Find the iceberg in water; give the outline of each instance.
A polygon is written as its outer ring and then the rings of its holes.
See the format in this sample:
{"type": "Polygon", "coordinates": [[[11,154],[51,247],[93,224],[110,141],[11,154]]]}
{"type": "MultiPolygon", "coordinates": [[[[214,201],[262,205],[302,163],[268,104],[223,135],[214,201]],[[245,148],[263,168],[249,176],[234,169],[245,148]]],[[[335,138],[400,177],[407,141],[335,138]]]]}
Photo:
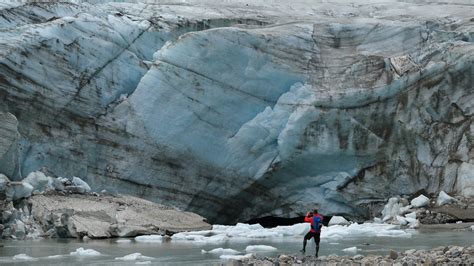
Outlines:
{"type": "Polygon", "coordinates": [[[77,251],[71,252],[70,251],[70,255],[74,256],[83,257],[93,256],[97,256],[101,255],[101,253],[95,250],[91,249],[85,249],[81,247],[77,249],[75,250],[77,251]]]}
{"type": "Polygon", "coordinates": [[[116,257],[115,260],[129,261],[142,260],[149,260],[154,258],[146,256],[145,256],[140,253],[134,253],[121,257],[116,257]]]}
{"type": "MultiPolygon", "coordinates": [[[[289,226],[279,226],[272,228],[264,228],[258,224],[247,224],[239,223],[234,226],[222,225],[214,225],[212,230],[189,232],[183,232],[175,234],[170,238],[174,241],[191,241],[197,243],[216,243],[225,241],[240,240],[245,239],[250,240],[258,238],[270,239],[277,238],[298,238],[309,232],[309,223],[302,223],[289,226]]],[[[411,233],[400,229],[399,225],[384,224],[368,223],[360,224],[355,223],[348,225],[335,225],[322,228],[321,237],[325,239],[341,239],[351,237],[411,237],[411,233]]]]}

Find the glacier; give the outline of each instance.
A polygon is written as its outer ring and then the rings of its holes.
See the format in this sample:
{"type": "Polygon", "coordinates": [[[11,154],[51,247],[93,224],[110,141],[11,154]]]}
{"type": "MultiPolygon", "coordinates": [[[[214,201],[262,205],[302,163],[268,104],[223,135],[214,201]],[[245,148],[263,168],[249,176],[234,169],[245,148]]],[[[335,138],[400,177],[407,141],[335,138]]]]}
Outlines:
{"type": "Polygon", "coordinates": [[[322,213],[357,218],[369,218],[372,207],[395,195],[411,195],[421,190],[432,194],[440,191],[469,198],[474,197],[474,85],[473,7],[464,0],[449,4],[435,1],[368,1],[364,4],[326,3],[316,1],[276,2],[271,5],[263,1],[241,2],[189,1],[154,4],[149,1],[95,2],[72,1],[59,3],[0,4],[0,172],[18,182],[31,173],[45,168],[54,176],[76,176],[89,184],[92,189],[126,193],[203,215],[211,222],[228,224],[266,216],[297,217],[318,205],[322,213]]]}

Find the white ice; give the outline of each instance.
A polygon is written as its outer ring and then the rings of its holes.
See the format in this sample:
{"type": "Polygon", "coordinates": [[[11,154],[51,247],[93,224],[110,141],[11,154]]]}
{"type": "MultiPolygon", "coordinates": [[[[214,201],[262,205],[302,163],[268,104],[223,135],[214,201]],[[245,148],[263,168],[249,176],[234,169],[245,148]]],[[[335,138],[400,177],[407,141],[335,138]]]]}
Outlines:
{"type": "Polygon", "coordinates": [[[157,243],[157,242],[161,243],[163,239],[163,236],[159,235],[142,235],[144,236],[139,236],[135,237],[135,241],[139,242],[152,243],[157,243]]]}
{"type": "MultiPolygon", "coordinates": [[[[212,230],[189,232],[184,232],[176,234],[171,237],[172,241],[189,241],[195,243],[216,243],[235,240],[253,240],[261,238],[267,239],[298,238],[309,232],[309,223],[302,223],[289,226],[278,226],[274,228],[264,228],[258,224],[251,225],[240,223],[234,226],[220,225],[214,225],[212,230]]],[[[387,237],[411,237],[411,233],[401,229],[398,225],[370,223],[360,224],[355,223],[348,225],[335,225],[322,228],[321,237],[324,239],[341,239],[349,237],[387,237]]],[[[413,220],[409,218],[404,218],[408,223],[413,220]]]]}
{"type": "Polygon", "coordinates": [[[28,183],[33,186],[34,190],[40,191],[44,191],[50,189],[54,189],[53,185],[53,181],[51,177],[47,176],[43,173],[39,171],[35,171],[37,172],[32,172],[25,178],[21,181],[28,183]]]}
{"type": "Polygon", "coordinates": [[[341,251],[343,251],[347,253],[351,253],[354,254],[358,252],[356,251],[360,250],[356,247],[348,247],[350,248],[346,248],[341,251]]]}
{"type": "Polygon", "coordinates": [[[221,254],[220,259],[231,260],[229,259],[238,260],[248,259],[253,257],[253,254],[247,254],[245,255],[222,255],[221,254]]]}
{"type": "Polygon", "coordinates": [[[254,252],[270,252],[275,251],[278,249],[276,248],[271,246],[265,245],[249,245],[251,246],[247,246],[245,250],[247,253],[254,252]]]}
{"type": "Polygon", "coordinates": [[[344,217],[340,216],[333,216],[330,220],[328,224],[329,226],[334,225],[348,225],[350,224],[344,217]]]}
{"type": "Polygon", "coordinates": [[[145,256],[140,253],[134,253],[121,257],[116,257],[115,260],[129,261],[142,260],[149,260],[154,258],[146,256],[145,256]]]}
{"type": "Polygon", "coordinates": [[[232,255],[239,254],[240,252],[236,250],[227,248],[216,248],[209,251],[203,250],[201,250],[202,255],[203,254],[211,254],[228,255],[232,255]]]}
{"type": "Polygon", "coordinates": [[[411,205],[415,206],[416,207],[423,207],[429,204],[429,198],[423,195],[421,195],[411,200],[411,205]]]}
{"type": "Polygon", "coordinates": [[[32,257],[25,254],[18,254],[14,256],[13,255],[13,260],[17,260],[30,261],[36,261],[37,259],[32,257]]]}
{"type": "Polygon", "coordinates": [[[78,177],[73,177],[72,182],[75,185],[82,188],[87,192],[90,192],[91,191],[91,187],[84,181],[78,177]]]}
{"type": "Polygon", "coordinates": [[[450,203],[455,202],[456,202],[456,199],[450,196],[446,193],[443,191],[441,191],[438,196],[437,201],[437,205],[439,206],[450,203]]]}
{"type": "Polygon", "coordinates": [[[85,249],[81,247],[77,249],[75,250],[77,251],[71,252],[70,251],[70,255],[75,256],[82,257],[93,256],[97,256],[101,255],[101,253],[95,250],[91,249],[85,249]]]}
{"type": "Polygon", "coordinates": [[[133,241],[129,239],[119,239],[115,241],[117,242],[115,243],[130,243],[133,241]]]}

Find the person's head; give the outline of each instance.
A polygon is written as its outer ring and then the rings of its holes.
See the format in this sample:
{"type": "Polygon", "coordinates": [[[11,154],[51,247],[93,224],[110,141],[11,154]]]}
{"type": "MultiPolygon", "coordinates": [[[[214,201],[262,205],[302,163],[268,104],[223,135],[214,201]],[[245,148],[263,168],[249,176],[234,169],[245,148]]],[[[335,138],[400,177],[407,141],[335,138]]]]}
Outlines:
{"type": "Polygon", "coordinates": [[[318,209],[314,209],[313,212],[313,214],[318,214],[318,209]]]}

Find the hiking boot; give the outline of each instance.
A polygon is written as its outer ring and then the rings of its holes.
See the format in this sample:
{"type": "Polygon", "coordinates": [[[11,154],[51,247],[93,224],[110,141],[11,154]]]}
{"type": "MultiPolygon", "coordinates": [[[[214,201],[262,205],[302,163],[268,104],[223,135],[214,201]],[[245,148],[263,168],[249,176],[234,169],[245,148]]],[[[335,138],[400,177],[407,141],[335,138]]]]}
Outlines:
{"type": "Polygon", "coordinates": [[[303,249],[301,250],[299,251],[304,254],[305,253],[305,249],[303,249]]]}

